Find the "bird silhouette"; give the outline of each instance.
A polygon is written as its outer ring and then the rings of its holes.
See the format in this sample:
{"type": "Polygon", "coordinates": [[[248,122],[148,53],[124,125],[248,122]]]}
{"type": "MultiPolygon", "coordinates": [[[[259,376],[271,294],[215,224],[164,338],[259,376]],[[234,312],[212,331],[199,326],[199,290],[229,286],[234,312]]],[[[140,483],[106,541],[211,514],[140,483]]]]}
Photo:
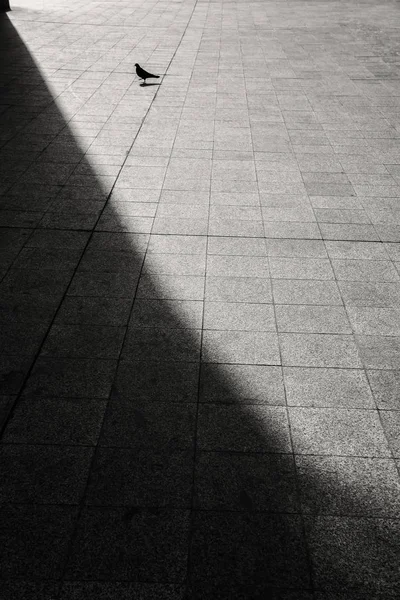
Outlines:
{"type": "Polygon", "coordinates": [[[146,79],[149,78],[159,78],[159,76],[155,75],[152,74],[146,71],[143,68],[142,69],[138,63],[135,63],[136,71],[136,73],[139,78],[144,80],[144,84],[146,84],[146,79]]]}

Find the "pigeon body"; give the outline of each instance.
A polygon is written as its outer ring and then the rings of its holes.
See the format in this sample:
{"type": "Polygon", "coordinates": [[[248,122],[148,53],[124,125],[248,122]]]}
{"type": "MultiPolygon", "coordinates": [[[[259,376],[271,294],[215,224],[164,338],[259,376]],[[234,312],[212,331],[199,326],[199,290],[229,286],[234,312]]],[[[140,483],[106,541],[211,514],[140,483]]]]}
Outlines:
{"type": "Polygon", "coordinates": [[[145,84],[147,78],[159,78],[159,76],[155,75],[152,74],[146,71],[142,68],[140,66],[137,62],[135,65],[136,69],[136,73],[139,78],[139,79],[143,79],[145,84]]]}

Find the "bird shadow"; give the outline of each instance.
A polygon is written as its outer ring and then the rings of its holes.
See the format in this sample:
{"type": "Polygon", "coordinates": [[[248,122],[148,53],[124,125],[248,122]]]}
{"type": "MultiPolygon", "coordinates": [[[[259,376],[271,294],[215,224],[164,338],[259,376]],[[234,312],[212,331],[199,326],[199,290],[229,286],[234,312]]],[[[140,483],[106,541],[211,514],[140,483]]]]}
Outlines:
{"type": "Polygon", "coordinates": [[[161,84],[159,83],[153,83],[147,84],[144,83],[140,84],[140,87],[147,87],[154,86],[158,86],[161,84]]]}

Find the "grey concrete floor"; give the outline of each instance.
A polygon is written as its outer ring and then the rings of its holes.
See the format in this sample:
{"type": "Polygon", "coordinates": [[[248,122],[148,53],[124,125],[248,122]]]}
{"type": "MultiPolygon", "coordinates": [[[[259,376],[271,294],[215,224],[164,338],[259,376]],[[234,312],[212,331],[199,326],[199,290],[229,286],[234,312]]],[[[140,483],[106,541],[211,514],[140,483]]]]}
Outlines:
{"type": "Polygon", "coordinates": [[[0,15],[0,385],[3,432],[0,450],[0,595],[6,600],[367,600],[390,600],[400,598],[399,443],[400,409],[400,4],[393,1],[343,1],[73,0],[15,0],[10,13],[0,15]],[[133,69],[136,62],[162,76],[141,87],[133,69]]]}

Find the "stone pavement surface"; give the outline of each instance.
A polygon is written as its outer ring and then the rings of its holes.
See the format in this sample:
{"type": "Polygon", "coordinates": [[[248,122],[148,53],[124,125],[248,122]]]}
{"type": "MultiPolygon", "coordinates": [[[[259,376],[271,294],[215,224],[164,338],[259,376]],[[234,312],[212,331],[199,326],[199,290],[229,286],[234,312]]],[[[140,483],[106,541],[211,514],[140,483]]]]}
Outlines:
{"type": "Polygon", "coordinates": [[[144,600],[157,599],[388,600],[400,597],[399,459],[400,379],[400,4],[386,0],[353,1],[92,0],[15,0],[12,13],[0,15],[1,86],[0,131],[1,408],[3,432],[0,454],[1,543],[0,570],[2,597],[6,600],[144,600]],[[163,77],[142,88],[133,69],[136,62],[163,77]]]}

